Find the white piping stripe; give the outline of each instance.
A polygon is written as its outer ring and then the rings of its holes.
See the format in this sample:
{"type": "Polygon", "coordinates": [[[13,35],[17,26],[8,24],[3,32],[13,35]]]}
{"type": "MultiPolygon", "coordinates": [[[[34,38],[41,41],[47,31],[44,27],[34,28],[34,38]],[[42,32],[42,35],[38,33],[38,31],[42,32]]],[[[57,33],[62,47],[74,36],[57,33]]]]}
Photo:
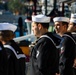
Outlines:
{"type": "Polygon", "coordinates": [[[47,35],[43,35],[39,38],[45,37],[51,40],[54,45],[56,46],[56,45],[52,39],[48,36],[47,35]]]}
{"type": "Polygon", "coordinates": [[[17,54],[13,48],[14,47],[12,47],[9,45],[4,45],[4,47],[8,48],[13,51],[17,58],[18,59],[25,57],[27,57],[23,54],[17,54]]]}
{"type": "Polygon", "coordinates": [[[70,37],[73,41],[76,45],[76,43],[75,40],[70,36],[66,34],[62,35],[65,36],[63,35],[70,37]]]}
{"type": "Polygon", "coordinates": [[[76,32],[72,32],[71,34],[76,34],[76,32]]]}

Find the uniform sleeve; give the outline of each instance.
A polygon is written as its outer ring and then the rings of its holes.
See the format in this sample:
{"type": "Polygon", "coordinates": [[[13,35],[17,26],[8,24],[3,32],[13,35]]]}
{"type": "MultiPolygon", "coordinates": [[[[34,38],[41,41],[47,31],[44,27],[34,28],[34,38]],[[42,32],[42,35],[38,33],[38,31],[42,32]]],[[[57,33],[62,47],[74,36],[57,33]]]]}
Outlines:
{"type": "Polygon", "coordinates": [[[73,56],[72,54],[74,54],[74,48],[75,44],[74,43],[71,39],[67,37],[63,37],[62,46],[61,44],[61,49],[63,49],[64,53],[64,54],[66,58],[72,55],[73,56]]]}
{"type": "Polygon", "coordinates": [[[50,75],[55,73],[56,66],[57,62],[56,60],[57,56],[56,58],[56,52],[57,52],[55,47],[51,41],[49,40],[45,41],[43,41],[39,46],[38,48],[39,54],[37,58],[39,71],[42,73],[44,74],[42,75],[50,75]]]}

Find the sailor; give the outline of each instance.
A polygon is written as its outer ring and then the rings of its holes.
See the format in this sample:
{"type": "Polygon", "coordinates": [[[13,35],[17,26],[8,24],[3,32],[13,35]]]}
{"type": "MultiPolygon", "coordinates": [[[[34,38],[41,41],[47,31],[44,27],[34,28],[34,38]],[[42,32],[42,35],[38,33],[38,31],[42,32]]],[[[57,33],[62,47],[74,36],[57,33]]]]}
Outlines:
{"type": "Polygon", "coordinates": [[[17,28],[18,27],[14,25],[9,23],[0,23],[0,38],[1,36],[0,40],[2,43],[5,49],[7,54],[8,64],[8,75],[25,75],[25,56],[22,51],[18,45],[13,39],[15,37],[14,33],[17,28]]]}
{"type": "Polygon", "coordinates": [[[57,62],[58,57],[57,53],[56,46],[55,42],[53,41],[54,37],[52,33],[50,32],[48,32],[49,25],[50,21],[50,17],[48,17],[42,14],[37,15],[33,16],[32,17],[32,30],[35,36],[38,38],[36,42],[31,51],[30,61],[30,65],[29,70],[30,68],[29,73],[29,75],[55,75],[56,73],[57,67],[58,63],[57,65],[58,60],[57,62]]]}
{"type": "Polygon", "coordinates": [[[76,41],[76,13],[73,14],[71,14],[70,22],[69,23],[67,31],[72,33],[76,41]]]}
{"type": "Polygon", "coordinates": [[[60,46],[60,43],[62,39],[62,35],[66,32],[67,32],[68,25],[69,21],[69,19],[70,18],[61,16],[59,17],[55,17],[53,18],[54,24],[54,28],[55,32],[54,35],[60,39],[58,45],[57,46],[59,54],[59,59],[60,57],[60,48],[59,50],[60,46]]]}
{"type": "Polygon", "coordinates": [[[73,65],[75,57],[74,54],[75,56],[75,44],[72,38],[73,38],[72,34],[69,32],[67,32],[68,25],[69,23],[69,18],[67,21],[64,17],[64,19],[60,18],[59,21],[62,22],[62,30],[61,31],[63,32],[59,32],[62,34],[60,34],[62,38],[60,45],[60,52],[59,65],[59,69],[60,75],[74,75],[73,72],[74,74],[73,69],[73,65]],[[65,29],[66,29],[66,31],[62,31],[65,29]],[[65,24],[66,21],[67,24],[65,24]],[[67,29],[66,27],[67,25],[67,29]],[[63,24],[63,22],[64,22],[64,23],[63,24]]]}
{"type": "MultiPolygon", "coordinates": [[[[71,32],[71,33],[74,38],[73,39],[76,45],[76,13],[73,14],[72,12],[70,20],[67,31],[70,32],[71,32]]],[[[76,75],[76,55],[75,53],[75,57],[73,66],[75,75],[76,75]]],[[[75,45],[75,49],[76,51],[76,47],[75,45]]]]}
{"type": "Polygon", "coordinates": [[[67,32],[68,25],[69,21],[69,18],[68,17],[64,17],[60,16],[62,17],[55,17],[53,18],[54,24],[54,35],[58,38],[58,42],[57,40],[56,43],[57,48],[59,48],[60,43],[62,39],[62,35],[67,32]]]}

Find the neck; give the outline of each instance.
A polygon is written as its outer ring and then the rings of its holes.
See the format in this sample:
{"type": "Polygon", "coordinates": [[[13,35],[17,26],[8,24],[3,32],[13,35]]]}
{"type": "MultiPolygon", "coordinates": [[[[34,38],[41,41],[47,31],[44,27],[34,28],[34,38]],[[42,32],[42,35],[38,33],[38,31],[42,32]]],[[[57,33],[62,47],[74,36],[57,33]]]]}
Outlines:
{"type": "Polygon", "coordinates": [[[64,35],[61,33],[57,34],[62,37],[64,35]]]}
{"type": "Polygon", "coordinates": [[[5,45],[7,43],[3,41],[2,40],[2,44],[5,45]]]}
{"type": "Polygon", "coordinates": [[[46,30],[42,30],[40,33],[40,36],[39,37],[48,32],[48,29],[44,29],[46,30]]]}

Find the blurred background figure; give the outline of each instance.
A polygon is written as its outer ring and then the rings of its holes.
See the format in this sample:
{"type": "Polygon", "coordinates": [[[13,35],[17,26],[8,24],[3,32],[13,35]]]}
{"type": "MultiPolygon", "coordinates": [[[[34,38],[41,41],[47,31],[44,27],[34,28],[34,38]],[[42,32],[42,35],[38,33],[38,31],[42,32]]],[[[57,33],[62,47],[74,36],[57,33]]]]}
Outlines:
{"type": "Polygon", "coordinates": [[[28,31],[28,34],[32,34],[31,23],[32,22],[31,17],[27,17],[25,20],[25,21],[27,25],[28,29],[27,33],[28,31]]]}

